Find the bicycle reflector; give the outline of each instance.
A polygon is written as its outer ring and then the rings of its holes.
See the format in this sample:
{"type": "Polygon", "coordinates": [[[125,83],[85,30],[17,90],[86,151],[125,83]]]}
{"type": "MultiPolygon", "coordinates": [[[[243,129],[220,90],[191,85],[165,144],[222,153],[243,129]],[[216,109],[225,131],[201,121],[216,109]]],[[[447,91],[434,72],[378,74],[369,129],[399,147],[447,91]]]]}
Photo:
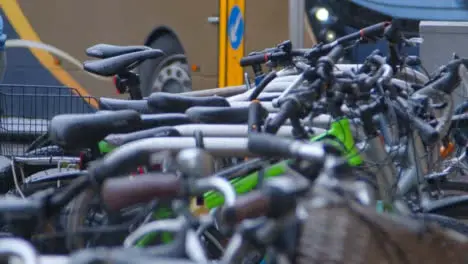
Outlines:
{"type": "Polygon", "coordinates": [[[124,83],[124,81],[119,75],[115,75],[113,78],[113,81],[116,88],[118,94],[124,94],[126,91],[126,87],[124,83]]]}

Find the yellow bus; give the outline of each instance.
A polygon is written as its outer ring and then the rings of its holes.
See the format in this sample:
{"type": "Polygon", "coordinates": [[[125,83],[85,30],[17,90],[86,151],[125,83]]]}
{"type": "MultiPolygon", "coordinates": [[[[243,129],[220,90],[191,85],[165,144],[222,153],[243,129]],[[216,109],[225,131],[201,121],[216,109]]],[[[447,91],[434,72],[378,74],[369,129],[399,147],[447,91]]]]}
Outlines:
{"type": "MultiPolygon", "coordinates": [[[[102,43],[121,45],[146,45],[163,50],[169,56],[144,63],[138,68],[143,96],[155,91],[178,92],[243,84],[243,71],[238,64],[239,58],[251,51],[270,47],[289,38],[290,30],[289,12],[291,1],[285,0],[200,0],[196,1],[180,0],[163,1],[159,0],[39,0],[0,0],[1,12],[5,22],[4,29],[8,36],[7,49],[8,67],[4,82],[55,85],[62,85],[75,88],[83,95],[102,96],[115,96],[116,94],[111,80],[91,75],[81,70],[80,63],[88,59],[85,54],[85,49],[95,44],[102,43]]],[[[348,14],[360,11],[349,1],[327,1],[305,0],[302,25],[304,40],[302,46],[310,47],[318,40],[330,41],[343,32],[344,25],[351,24],[364,25],[384,19],[383,15],[367,14],[365,23],[348,14]],[[333,7],[333,2],[340,2],[340,8],[333,7]],[[344,23],[341,18],[347,16],[348,21],[344,23]]]]}

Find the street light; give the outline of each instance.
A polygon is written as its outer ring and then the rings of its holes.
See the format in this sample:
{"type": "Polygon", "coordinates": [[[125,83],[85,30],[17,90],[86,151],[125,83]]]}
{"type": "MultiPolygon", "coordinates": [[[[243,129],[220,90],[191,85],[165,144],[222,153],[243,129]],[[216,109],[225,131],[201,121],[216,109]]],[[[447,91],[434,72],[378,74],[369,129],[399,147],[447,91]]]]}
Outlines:
{"type": "Polygon", "coordinates": [[[315,16],[317,20],[321,22],[325,22],[328,21],[329,17],[330,17],[330,13],[329,12],[326,8],[320,7],[315,10],[315,16]]]}
{"type": "Polygon", "coordinates": [[[331,42],[335,40],[336,38],[336,33],[334,31],[330,30],[329,29],[326,33],[325,37],[328,42],[331,42]]]}

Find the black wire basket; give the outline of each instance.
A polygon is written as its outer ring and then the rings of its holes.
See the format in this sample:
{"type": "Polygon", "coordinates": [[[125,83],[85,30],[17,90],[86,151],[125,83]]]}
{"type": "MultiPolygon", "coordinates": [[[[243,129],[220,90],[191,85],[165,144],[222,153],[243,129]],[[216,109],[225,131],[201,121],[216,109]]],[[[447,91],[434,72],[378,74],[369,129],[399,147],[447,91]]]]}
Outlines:
{"type": "Polygon", "coordinates": [[[96,111],[97,99],[90,96],[83,96],[76,89],[60,86],[20,85],[0,84],[0,155],[8,157],[22,157],[26,152],[30,144],[40,137],[46,135],[50,121],[55,116],[60,114],[81,113],[90,113],[96,111]]]}

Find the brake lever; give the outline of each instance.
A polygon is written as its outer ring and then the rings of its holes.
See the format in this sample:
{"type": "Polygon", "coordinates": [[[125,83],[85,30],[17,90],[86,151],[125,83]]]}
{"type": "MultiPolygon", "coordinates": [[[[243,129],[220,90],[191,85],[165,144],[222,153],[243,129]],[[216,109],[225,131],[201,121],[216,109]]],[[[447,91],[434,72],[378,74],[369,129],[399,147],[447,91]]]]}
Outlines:
{"type": "Polygon", "coordinates": [[[423,38],[419,37],[412,37],[414,38],[407,39],[403,39],[403,42],[408,45],[414,47],[419,46],[417,45],[423,44],[424,40],[423,38]]]}
{"type": "Polygon", "coordinates": [[[449,104],[446,102],[441,102],[443,103],[439,103],[435,104],[431,103],[431,108],[439,110],[444,108],[449,104]]]}
{"type": "Polygon", "coordinates": [[[424,178],[430,183],[434,182],[436,180],[444,180],[448,179],[446,177],[452,172],[440,172],[436,173],[432,173],[428,175],[427,174],[424,178]]]}

